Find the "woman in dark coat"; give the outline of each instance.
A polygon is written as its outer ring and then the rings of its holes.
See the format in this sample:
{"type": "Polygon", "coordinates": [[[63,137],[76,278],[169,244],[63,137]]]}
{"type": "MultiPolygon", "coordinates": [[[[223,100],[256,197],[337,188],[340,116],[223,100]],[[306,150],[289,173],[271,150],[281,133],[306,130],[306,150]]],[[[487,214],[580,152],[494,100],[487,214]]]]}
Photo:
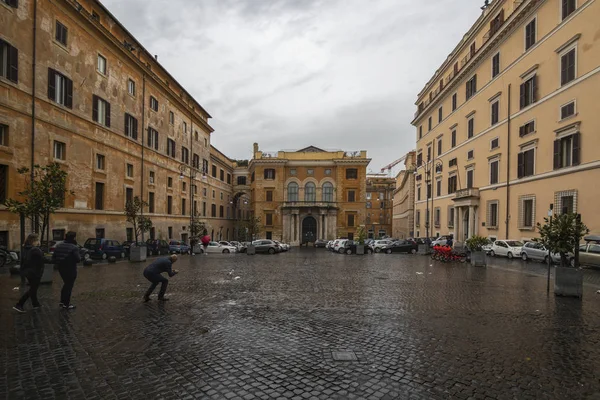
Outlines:
{"type": "Polygon", "coordinates": [[[21,275],[27,279],[29,283],[29,289],[21,298],[17,304],[12,308],[19,313],[25,313],[24,305],[30,297],[33,308],[36,309],[41,307],[37,297],[37,293],[44,268],[44,255],[38,246],[39,244],[39,238],[37,234],[30,234],[26,239],[23,251],[23,261],[21,269],[21,275]]]}

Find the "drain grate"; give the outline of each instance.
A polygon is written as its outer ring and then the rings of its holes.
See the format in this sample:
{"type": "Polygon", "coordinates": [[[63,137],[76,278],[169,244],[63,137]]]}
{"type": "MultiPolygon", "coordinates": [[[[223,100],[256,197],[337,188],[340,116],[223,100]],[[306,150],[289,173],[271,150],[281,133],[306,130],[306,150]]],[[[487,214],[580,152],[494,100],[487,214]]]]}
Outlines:
{"type": "Polygon", "coordinates": [[[323,355],[325,360],[338,363],[362,363],[367,361],[366,358],[362,352],[346,349],[323,349],[323,355]]]}
{"type": "Polygon", "coordinates": [[[358,361],[358,357],[356,355],[353,351],[332,351],[331,353],[333,361],[358,361]]]}

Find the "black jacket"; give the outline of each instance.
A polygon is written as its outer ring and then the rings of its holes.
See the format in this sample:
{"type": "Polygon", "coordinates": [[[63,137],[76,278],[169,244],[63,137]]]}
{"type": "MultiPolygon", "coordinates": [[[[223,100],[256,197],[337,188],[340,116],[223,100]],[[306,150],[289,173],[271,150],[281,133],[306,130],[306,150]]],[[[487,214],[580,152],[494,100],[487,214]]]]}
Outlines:
{"type": "Polygon", "coordinates": [[[23,264],[21,268],[21,274],[28,278],[41,278],[43,274],[44,266],[44,255],[42,251],[37,247],[26,245],[23,250],[24,254],[23,260],[23,264]]]}
{"type": "Polygon", "coordinates": [[[77,271],[77,264],[81,261],[79,248],[76,244],[70,243],[65,241],[57,246],[53,254],[53,261],[60,269],[72,271],[77,271]]]}
{"type": "Polygon", "coordinates": [[[145,275],[151,274],[152,275],[156,274],[160,274],[166,271],[170,277],[174,276],[175,274],[172,269],[172,263],[169,258],[163,257],[165,258],[160,258],[156,260],[146,267],[144,271],[145,275]]]}

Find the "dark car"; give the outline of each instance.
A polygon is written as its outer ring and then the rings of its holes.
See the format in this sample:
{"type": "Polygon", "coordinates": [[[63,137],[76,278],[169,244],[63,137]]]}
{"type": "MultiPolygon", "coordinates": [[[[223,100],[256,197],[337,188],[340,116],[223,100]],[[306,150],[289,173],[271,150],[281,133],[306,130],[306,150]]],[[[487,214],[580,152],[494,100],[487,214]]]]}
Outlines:
{"type": "Polygon", "coordinates": [[[160,255],[166,255],[170,253],[170,247],[168,242],[164,240],[156,239],[150,239],[146,241],[147,249],[147,256],[160,255]]]}
{"type": "Polygon", "coordinates": [[[128,241],[126,241],[122,243],[123,248],[126,255],[127,256],[129,256],[131,247],[139,247],[146,246],[146,243],[142,242],[128,241]]]}
{"type": "Polygon", "coordinates": [[[281,248],[274,241],[270,240],[257,240],[252,243],[255,247],[256,253],[265,253],[272,254],[279,253],[281,252],[281,248]]]}
{"type": "Polygon", "coordinates": [[[121,243],[115,240],[109,239],[89,238],[91,239],[87,239],[83,247],[90,251],[90,258],[102,259],[106,259],[109,257],[113,256],[117,258],[125,258],[125,253],[121,243]]]}
{"type": "Polygon", "coordinates": [[[387,254],[396,253],[410,253],[414,254],[418,251],[418,247],[417,243],[413,241],[404,240],[395,241],[395,242],[385,247],[382,251],[387,254]]]}
{"type": "Polygon", "coordinates": [[[317,248],[325,248],[327,244],[327,241],[319,239],[314,242],[314,247],[317,248]]]}
{"type": "MultiPolygon", "coordinates": [[[[81,260],[86,260],[90,258],[90,251],[86,248],[80,245],[76,245],[78,246],[81,260]]],[[[59,241],[55,242],[51,242],[51,243],[55,243],[50,247],[49,253],[52,254],[54,253],[55,249],[59,244],[63,243],[63,241],[59,241]]]]}
{"type": "Polygon", "coordinates": [[[172,253],[177,253],[181,254],[189,252],[190,248],[184,241],[175,240],[171,240],[169,243],[169,251],[172,253]]]}
{"type": "MultiPolygon", "coordinates": [[[[338,253],[344,253],[348,255],[355,254],[357,254],[357,247],[358,243],[356,241],[352,241],[348,240],[338,251],[340,252],[338,253]]],[[[364,254],[373,254],[373,250],[370,246],[364,245],[364,254]]]]}

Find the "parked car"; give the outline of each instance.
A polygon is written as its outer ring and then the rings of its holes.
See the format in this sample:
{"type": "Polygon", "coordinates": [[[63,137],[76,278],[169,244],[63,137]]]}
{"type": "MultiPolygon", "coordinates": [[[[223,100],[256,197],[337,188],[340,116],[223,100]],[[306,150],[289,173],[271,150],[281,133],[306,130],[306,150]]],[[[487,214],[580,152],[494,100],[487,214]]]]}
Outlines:
{"type": "Polygon", "coordinates": [[[375,240],[371,246],[374,252],[376,253],[380,253],[384,248],[393,243],[394,242],[390,239],[385,239],[381,240],[375,240]]]}
{"type": "MultiPolygon", "coordinates": [[[[600,240],[589,240],[586,244],[582,244],[579,248],[579,263],[581,266],[596,267],[600,267],[600,240]]],[[[571,257],[570,260],[571,265],[574,266],[574,257],[571,257]]]]}
{"type": "Polygon", "coordinates": [[[326,247],[327,250],[330,250],[332,246],[334,241],[332,240],[331,240],[327,242],[326,247]]]}
{"type": "Polygon", "coordinates": [[[438,238],[434,240],[433,240],[431,245],[432,247],[437,246],[445,246],[447,243],[448,239],[449,239],[453,236],[451,235],[443,235],[438,238]]]}
{"type": "Polygon", "coordinates": [[[339,252],[339,249],[344,246],[348,239],[339,239],[334,242],[333,249],[334,252],[339,252]]]}
{"type": "Polygon", "coordinates": [[[493,257],[497,255],[500,256],[505,256],[511,259],[515,257],[520,257],[522,252],[523,243],[519,241],[515,240],[496,240],[492,246],[490,254],[493,257]]]}
{"type": "MultiPolygon", "coordinates": [[[[79,251],[81,260],[86,260],[90,258],[90,251],[86,248],[78,244],[79,251]]],[[[64,242],[62,241],[58,241],[56,242],[52,242],[54,243],[49,250],[50,254],[54,254],[55,248],[60,244],[64,242]]]]}
{"type": "Polygon", "coordinates": [[[83,247],[89,251],[90,258],[103,259],[113,256],[117,258],[125,258],[125,253],[123,247],[117,240],[107,239],[91,238],[86,240],[83,247]]]}
{"type": "Polygon", "coordinates": [[[326,248],[328,242],[324,240],[319,239],[314,242],[314,247],[317,248],[326,248]]]}
{"type": "MultiPolygon", "coordinates": [[[[548,250],[540,243],[532,241],[523,244],[521,256],[524,261],[533,260],[537,261],[541,261],[547,264],[548,262],[548,250]]],[[[552,253],[552,263],[560,263],[560,254],[552,253]]]]}
{"type": "Polygon", "coordinates": [[[177,253],[179,254],[188,253],[190,249],[189,245],[188,245],[183,241],[175,240],[171,240],[169,243],[169,252],[172,253],[177,253]]]}
{"type": "MultiPolygon", "coordinates": [[[[223,245],[218,242],[211,241],[206,248],[206,253],[210,254],[213,253],[228,254],[233,253],[237,253],[237,247],[231,245],[227,246],[228,245],[223,245]]],[[[204,249],[203,247],[202,254],[204,253],[204,249]]]]}
{"type": "MultiPolygon", "coordinates": [[[[344,246],[339,249],[339,253],[350,255],[353,254],[357,254],[357,248],[358,242],[350,240],[349,240],[345,242],[344,246]]],[[[364,254],[373,254],[373,249],[365,245],[364,248],[364,254]]]]}
{"type": "Polygon", "coordinates": [[[278,244],[271,240],[257,240],[251,243],[254,245],[256,250],[256,253],[265,253],[272,254],[279,253],[282,251],[278,244]]]}
{"type": "Polygon", "coordinates": [[[387,254],[396,253],[408,253],[415,254],[418,250],[418,246],[416,242],[407,240],[399,240],[391,243],[383,248],[381,251],[387,254]]]}
{"type": "Polygon", "coordinates": [[[165,255],[170,253],[170,247],[168,242],[164,240],[158,239],[150,239],[146,241],[147,249],[147,256],[160,255],[165,255]]]}
{"type": "Polygon", "coordinates": [[[290,250],[290,248],[289,244],[284,243],[276,240],[273,240],[280,248],[282,252],[286,252],[290,250]]]}
{"type": "Polygon", "coordinates": [[[244,253],[247,251],[247,247],[244,243],[236,241],[231,241],[228,243],[232,246],[236,247],[238,253],[244,253]]]}

